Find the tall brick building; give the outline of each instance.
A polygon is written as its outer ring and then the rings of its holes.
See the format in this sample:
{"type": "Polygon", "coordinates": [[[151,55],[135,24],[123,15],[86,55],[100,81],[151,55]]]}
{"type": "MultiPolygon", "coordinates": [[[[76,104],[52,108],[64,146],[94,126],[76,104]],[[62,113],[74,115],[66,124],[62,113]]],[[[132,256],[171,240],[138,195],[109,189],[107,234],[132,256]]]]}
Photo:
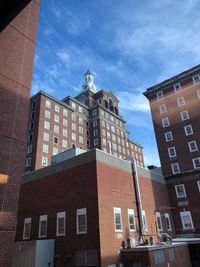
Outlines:
{"type": "Polygon", "coordinates": [[[32,69],[35,46],[39,1],[37,0],[31,1],[1,1],[1,19],[0,26],[1,30],[0,39],[0,101],[1,105],[0,110],[1,115],[0,118],[0,266],[6,267],[11,265],[13,253],[13,247],[15,235],[16,222],[18,201],[20,185],[20,178],[24,170],[24,163],[26,152],[28,115],[30,87],[32,75],[32,69]]]}
{"type": "Polygon", "coordinates": [[[200,212],[199,208],[200,192],[200,127],[199,123],[200,117],[200,65],[196,66],[177,75],[150,88],[143,94],[149,99],[153,121],[161,163],[163,173],[167,183],[173,209],[173,216],[177,235],[193,236],[196,229],[200,229],[200,212]]]}
{"type": "Polygon", "coordinates": [[[137,164],[143,167],[144,165],[142,146],[130,140],[128,136],[129,134],[125,127],[125,121],[120,114],[118,106],[118,99],[111,91],[105,90],[101,90],[97,92],[92,74],[88,70],[84,76],[84,81],[80,94],[75,97],[67,97],[60,101],[42,91],[31,97],[30,104],[30,118],[27,153],[26,168],[26,172],[40,168],[51,164],[51,156],[66,150],[74,146],[89,150],[94,148],[98,148],[120,158],[135,158],[137,164]]]}

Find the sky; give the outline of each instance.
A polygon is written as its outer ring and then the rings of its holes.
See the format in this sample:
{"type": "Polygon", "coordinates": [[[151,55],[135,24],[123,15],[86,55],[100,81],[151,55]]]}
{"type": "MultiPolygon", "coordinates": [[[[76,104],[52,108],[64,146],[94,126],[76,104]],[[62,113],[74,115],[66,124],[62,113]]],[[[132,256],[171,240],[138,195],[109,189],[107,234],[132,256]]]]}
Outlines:
{"type": "Polygon", "coordinates": [[[93,73],[97,90],[111,90],[119,99],[119,111],[126,121],[126,128],[130,133],[128,137],[143,146],[145,166],[152,165],[160,166],[155,137],[148,100],[143,96],[143,92],[148,88],[179,73],[200,63],[200,18],[199,14],[200,6],[200,0],[153,0],[80,0],[41,0],[33,75],[31,95],[43,90],[60,100],[67,96],[75,96],[80,93],[83,80],[83,75],[88,69],[93,73]]]}

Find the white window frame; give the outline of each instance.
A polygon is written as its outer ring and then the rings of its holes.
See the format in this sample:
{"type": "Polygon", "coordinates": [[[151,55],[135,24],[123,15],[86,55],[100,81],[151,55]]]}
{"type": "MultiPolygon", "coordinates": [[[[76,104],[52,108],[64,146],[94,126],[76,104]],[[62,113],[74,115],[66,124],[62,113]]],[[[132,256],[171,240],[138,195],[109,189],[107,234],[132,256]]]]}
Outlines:
{"type": "Polygon", "coordinates": [[[65,236],[66,234],[66,212],[59,212],[57,213],[56,226],[56,236],[65,236]],[[64,219],[64,229],[61,230],[64,231],[60,233],[59,230],[60,232],[59,223],[59,219],[64,219]]]}
{"type": "Polygon", "coordinates": [[[185,188],[184,184],[178,184],[180,185],[175,185],[176,196],[178,199],[181,198],[186,198],[187,197],[185,188]],[[181,196],[178,191],[178,187],[181,188],[182,188],[182,192],[183,192],[181,196]]]}
{"type": "Polygon", "coordinates": [[[63,109],[63,115],[66,117],[68,117],[68,110],[67,109],[63,109]]]}
{"type": "Polygon", "coordinates": [[[197,144],[195,140],[188,142],[189,151],[192,152],[199,150],[198,149],[197,144]],[[193,148],[193,146],[194,146],[194,147],[193,148]]]}
{"type": "Polygon", "coordinates": [[[54,126],[54,133],[59,133],[59,126],[55,125],[54,126]]]}
{"type": "Polygon", "coordinates": [[[44,128],[48,130],[50,129],[50,122],[46,121],[44,121],[44,128]]]}
{"type": "Polygon", "coordinates": [[[42,148],[43,153],[48,153],[49,151],[49,145],[45,144],[43,144],[43,150],[42,148]]]}
{"type": "Polygon", "coordinates": [[[178,98],[177,99],[177,104],[179,107],[185,105],[185,100],[183,96],[178,98]]]}
{"type": "Polygon", "coordinates": [[[29,146],[28,144],[27,150],[27,154],[33,153],[32,152],[32,144],[30,144],[29,146]]]}
{"type": "Polygon", "coordinates": [[[72,113],[72,121],[76,121],[76,114],[74,113],[72,113]]]}
{"type": "Polygon", "coordinates": [[[199,83],[200,83],[200,75],[198,73],[196,76],[195,74],[192,78],[194,84],[199,83]]]}
{"type": "Polygon", "coordinates": [[[45,104],[45,105],[47,108],[51,108],[51,101],[46,99],[45,104]]]}
{"type": "Polygon", "coordinates": [[[59,112],[58,113],[60,112],[60,109],[59,105],[55,104],[55,112],[59,112]]]}
{"type": "Polygon", "coordinates": [[[163,231],[163,227],[162,223],[161,214],[160,212],[156,212],[156,218],[157,228],[159,232],[162,231],[163,231]],[[159,222],[160,224],[160,229],[159,226],[159,222]]]}
{"type": "Polygon", "coordinates": [[[68,124],[68,120],[67,119],[63,119],[63,126],[66,126],[67,128],[68,124]]]}
{"type": "Polygon", "coordinates": [[[67,144],[67,140],[62,140],[62,147],[67,148],[68,142],[67,144]]]}
{"type": "Polygon", "coordinates": [[[170,124],[169,119],[170,118],[166,117],[162,119],[162,124],[163,128],[168,127],[170,124]]]}
{"type": "Polygon", "coordinates": [[[173,140],[172,132],[170,131],[166,132],[165,133],[165,141],[168,142],[173,140]]]}
{"type": "Polygon", "coordinates": [[[146,214],[145,210],[142,210],[142,225],[143,223],[142,227],[143,231],[147,231],[148,227],[147,222],[146,214]]]}
{"type": "Polygon", "coordinates": [[[115,207],[113,209],[114,216],[114,220],[115,232],[123,232],[122,217],[121,212],[121,208],[115,207]],[[120,221],[119,224],[116,220],[116,215],[119,214],[120,221]]]}
{"type": "Polygon", "coordinates": [[[46,157],[42,157],[41,164],[43,166],[48,166],[48,158],[46,157]]]}
{"type": "Polygon", "coordinates": [[[31,157],[28,157],[26,160],[26,167],[29,167],[31,164],[31,157]]]}
{"type": "Polygon", "coordinates": [[[68,135],[68,130],[64,129],[63,130],[63,136],[67,137],[68,135]]]}
{"type": "Polygon", "coordinates": [[[172,173],[175,174],[176,174],[180,173],[180,169],[179,164],[178,162],[171,164],[172,173]],[[177,169],[177,170],[176,171],[176,169],[177,169]]]}
{"type": "Polygon", "coordinates": [[[194,169],[199,169],[200,167],[200,157],[196,157],[198,158],[193,158],[192,160],[194,169]],[[197,167],[195,161],[198,160],[199,162],[199,167],[197,167]]]}
{"type": "Polygon", "coordinates": [[[169,158],[176,158],[176,151],[175,147],[170,147],[169,146],[168,151],[169,158]]]}
{"type": "Polygon", "coordinates": [[[54,147],[53,148],[53,155],[57,155],[59,153],[58,148],[54,147]]]}
{"type": "Polygon", "coordinates": [[[51,115],[50,111],[46,110],[45,111],[45,118],[50,119],[51,115]]]}
{"type": "Polygon", "coordinates": [[[76,123],[72,123],[71,127],[72,129],[72,130],[76,131],[76,123]]]}
{"type": "Polygon", "coordinates": [[[128,215],[129,229],[130,232],[135,232],[136,230],[136,226],[135,217],[134,210],[132,209],[128,209],[128,215]],[[133,223],[130,221],[133,220],[133,223]]]}
{"type": "Polygon", "coordinates": [[[75,141],[76,141],[76,134],[72,132],[72,134],[71,139],[75,141]]]}
{"type": "Polygon", "coordinates": [[[32,218],[30,217],[26,218],[24,218],[23,234],[23,240],[27,240],[30,239],[31,233],[31,224],[32,218]],[[25,236],[27,224],[30,224],[30,230],[28,234],[30,235],[26,236],[25,236]]]}
{"type": "Polygon", "coordinates": [[[180,113],[182,122],[183,121],[189,119],[189,114],[187,110],[182,111],[180,113]]]}
{"type": "Polygon", "coordinates": [[[184,230],[194,229],[193,220],[192,219],[191,212],[189,211],[182,211],[181,213],[180,211],[180,216],[183,229],[184,230]],[[184,216],[189,216],[191,224],[191,227],[186,227],[185,224],[183,217],[184,216]]]}
{"type": "Polygon", "coordinates": [[[43,140],[48,142],[49,140],[49,133],[45,132],[43,134],[43,140]]]}
{"type": "Polygon", "coordinates": [[[184,126],[185,135],[188,136],[188,135],[192,135],[193,133],[193,129],[191,124],[184,126]],[[189,129],[189,130],[188,131],[188,129],[189,129]]]}
{"type": "Polygon", "coordinates": [[[38,237],[41,238],[46,238],[47,236],[47,220],[48,216],[46,215],[41,215],[39,218],[39,228],[38,237]],[[45,233],[43,236],[41,233],[41,226],[42,222],[46,221],[44,222],[46,222],[45,233]]]}
{"type": "Polygon", "coordinates": [[[160,114],[167,112],[166,105],[164,104],[160,105],[159,108],[160,114]]]}
{"type": "Polygon", "coordinates": [[[82,234],[87,234],[87,209],[85,208],[81,208],[83,209],[77,209],[76,212],[76,233],[77,235],[82,234]],[[85,224],[84,226],[85,230],[80,231],[79,226],[79,215],[84,215],[85,217],[85,224]]]}
{"type": "Polygon", "coordinates": [[[166,222],[166,226],[168,231],[172,231],[172,226],[171,226],[171,219],[170,219],[170,214],[169,213],[165,213],[165,222],[166,222]],[[168,220],[168,223],[167,223],[167,220],[168,220]],[[168,225],[168,224],[170,224],[168,225]],[[168,227],[169,226],[169,227],[168,227]]]}
{"type": "MultiPolygon", "coordinates": [[[[157,99],[157,100],[162,99],[164,98],[163,91],[159,91],[156,93],[157,99]]],[[[121,125],[120,124],[120,126],[121,126],[121,125]]]]}
{"type": "Polygon", "coordinates": [[[55,122],[59,122],[59,115],[54,114],[56,115],[54,115],[54,120],[55,122]]]}
{"type": "Polygon", "coordinates": [[[174,86],[174,91],[177,92],[179,92],[181,89],[181,85],[179,81],[178,83],[174,84],[173,88],[174,86]]]}
{"type": "Polygon", "coordinates": [[[79,143],[83,144],[84,142],[83,137],[81,136],[79,136],[79,143]]]}

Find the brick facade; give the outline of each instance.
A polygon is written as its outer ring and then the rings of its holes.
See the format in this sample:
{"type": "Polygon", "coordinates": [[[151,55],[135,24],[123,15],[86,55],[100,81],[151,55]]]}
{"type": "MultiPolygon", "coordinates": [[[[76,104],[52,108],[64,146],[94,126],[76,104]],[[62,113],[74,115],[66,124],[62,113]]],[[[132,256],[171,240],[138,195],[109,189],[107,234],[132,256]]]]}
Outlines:
{"type": "Polygon", "coordinates": [[[2,31],[0,37],[0,88],[1,115],[0,120],[0,207],[0,266],[10,266],[12,259],[12,250],[15,234],[17,207],[20,185],[20,178],[23,173],[27,138],[27,120],[32,69],[35,45],[39,1],[34,0],[30,2],[2,31]],[[4,175],[7,175],[7,180],[3,179],[4,175]]]}

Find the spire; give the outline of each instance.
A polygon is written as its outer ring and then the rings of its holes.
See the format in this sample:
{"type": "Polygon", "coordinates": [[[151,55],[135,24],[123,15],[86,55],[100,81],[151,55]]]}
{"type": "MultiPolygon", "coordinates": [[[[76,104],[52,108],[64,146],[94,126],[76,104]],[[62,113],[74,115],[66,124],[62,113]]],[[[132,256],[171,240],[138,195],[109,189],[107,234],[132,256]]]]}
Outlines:
{"type": "Polygon", "coordinates": [[[85,91],[89,90],[93,92],[94,93],[96,93],[97,92],[96,87],[94,83],[94,77],[92,73],[88,70],[87,71],[84,75],[84,82],[82,86],[83,90],[85,91]]]}

